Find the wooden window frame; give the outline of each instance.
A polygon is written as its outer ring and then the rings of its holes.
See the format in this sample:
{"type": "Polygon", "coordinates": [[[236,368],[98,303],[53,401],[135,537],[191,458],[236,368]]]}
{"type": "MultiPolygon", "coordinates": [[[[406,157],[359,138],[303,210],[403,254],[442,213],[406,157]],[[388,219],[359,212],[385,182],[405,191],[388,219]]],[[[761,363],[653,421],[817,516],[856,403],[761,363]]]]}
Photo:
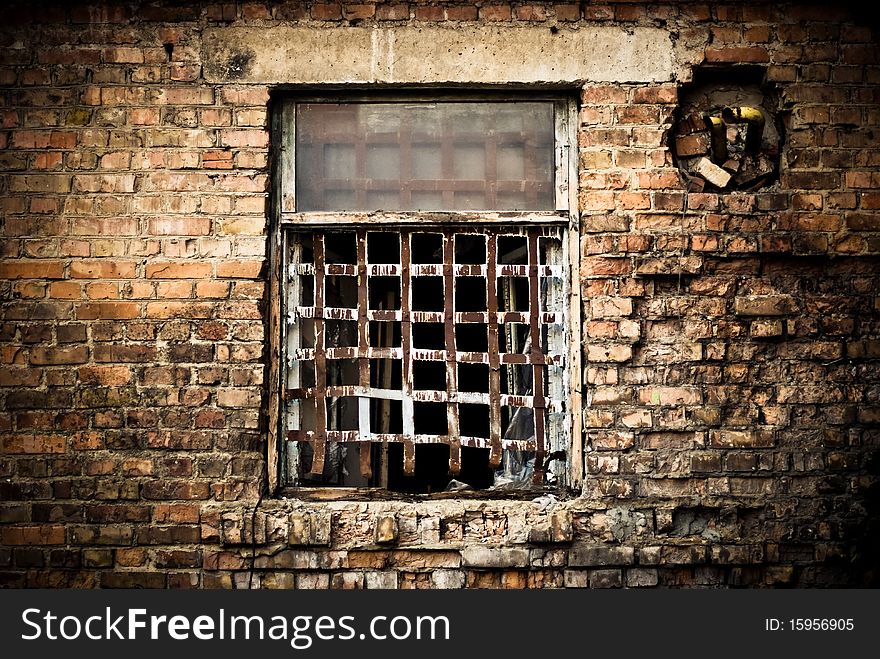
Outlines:
{"type": "MultiPolygon", "coordinates": [[[[272,127],[274,153],[272,219],[270,223],[269,256],[270,265],[268,330],[269,342],[268,475],[270,494],[306,499],[348,500],[413,496],[379,488],[295,486],[285,482],[284,473],[286,434],[283,430],[282,412],[285,392],[282,380],[286,378],[286,351],[284,337],[288,239],[291,230],[376,227],[447,228],[461,226],[489,228],[506,225],[561,227],[566,249],[567,317],[565,329],[568,337],[566,387],[570,407],[566,410],[569,447],[564,488],[579,492],[584,474],[581,395],[581,316],[578,272],[579,264],[579,223],[577,210],[576,101],[572,94],[538,90],[526,91],[493,90],[470,93],[456,90],[398,90],[380,93],[342,90],[338,92],[287,94],[273,100],[272,127]],[[297,103],[386,102],[390,101],[428,102],[535,101],[552,101],[555,108],[554,180],[556,209],[552,211],[406,211],[378,212],[366,211],[296,212],[295,109],[297,103]]],[[[467,497],[501,498],[533,496],[539,488],[509,492],[482,490],[414,496],[433,498],[467,497]]]]}

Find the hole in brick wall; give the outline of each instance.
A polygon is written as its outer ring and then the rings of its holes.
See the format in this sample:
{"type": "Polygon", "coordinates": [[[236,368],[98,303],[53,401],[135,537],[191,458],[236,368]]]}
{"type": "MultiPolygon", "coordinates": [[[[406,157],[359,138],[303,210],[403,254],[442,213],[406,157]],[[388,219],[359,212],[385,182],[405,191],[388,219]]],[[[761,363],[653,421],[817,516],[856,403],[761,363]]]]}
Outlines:
{"type": "Polygon", "coordinates": [[[738,66],[726,68],[700,68],[694,71],[694,81],[682,89],[676,121],[670,139],[670,148],[677,166],[687,176],[689,191],[751,191],[771,185],[777,180],[783,136],[783,127],[780,115],[780,93],[776,87],[765,82],[766,72],[762,67],[738,66]]]}

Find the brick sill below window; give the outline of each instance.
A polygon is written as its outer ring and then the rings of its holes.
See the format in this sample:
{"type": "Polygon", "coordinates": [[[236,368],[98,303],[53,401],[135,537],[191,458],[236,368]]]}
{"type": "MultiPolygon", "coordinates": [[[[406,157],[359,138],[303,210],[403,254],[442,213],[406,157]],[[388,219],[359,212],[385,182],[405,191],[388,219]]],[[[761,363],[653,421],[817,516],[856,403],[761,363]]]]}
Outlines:
{"type": "Polygon", "coordinates": [[[506,490],[465,490],[419,494],[392,491],[379,488],[306,487],[281,487],[273,498],[286,499],[293,499],[318,502],[323,501],[409,501],[416,502],[440,500],[530,500],[545,495],[551,494],[562,500],[578,497],[579,492],[569,488],[547,487],[537,487],[528,489],[506,490]]]}

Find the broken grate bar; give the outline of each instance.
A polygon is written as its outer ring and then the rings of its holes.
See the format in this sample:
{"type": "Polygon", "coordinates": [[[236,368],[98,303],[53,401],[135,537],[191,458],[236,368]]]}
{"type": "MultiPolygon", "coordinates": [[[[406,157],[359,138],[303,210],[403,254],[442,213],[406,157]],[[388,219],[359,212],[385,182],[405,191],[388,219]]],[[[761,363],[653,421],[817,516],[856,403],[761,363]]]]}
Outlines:
{"type": "MultiPolygon", "coordinates": [[[[422,444],[447,444],[454,439],[460,446],[485,449],[491,449],[492,443],[492,438],[468,436],[458,436],[454,438],[447,435],[420,434],[416,435],[389,434],[373,434],[366,438],[362,437],[358,431],[326,431],[324,436],[327,442],[348,443],[366,446],[376,443],[411,443],[415,445],[422,444]]],[[[534,452],[539,448],[535,439],[501,439],[500,443],[503,450],[514,450],[534,452]]],[[[314,442],[316,434],[314,431],[288,431],[288,441],[305,442],[314,442]]]]}

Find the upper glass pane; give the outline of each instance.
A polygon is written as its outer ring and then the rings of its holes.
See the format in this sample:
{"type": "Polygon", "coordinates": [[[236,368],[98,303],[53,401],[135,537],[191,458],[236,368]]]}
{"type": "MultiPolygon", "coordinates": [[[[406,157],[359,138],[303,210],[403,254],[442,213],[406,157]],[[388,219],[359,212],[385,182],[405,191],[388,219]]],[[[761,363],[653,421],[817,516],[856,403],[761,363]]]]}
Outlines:
{"type": "Polygon", "coordinates": [[[554,106],[552,102],[449,102],[401,103],[300,103],[296,109],[296,206],[298,211],[384,210],[392,211],[439,210],[553,210],[555,205],[554,184],[554,106]]]}

